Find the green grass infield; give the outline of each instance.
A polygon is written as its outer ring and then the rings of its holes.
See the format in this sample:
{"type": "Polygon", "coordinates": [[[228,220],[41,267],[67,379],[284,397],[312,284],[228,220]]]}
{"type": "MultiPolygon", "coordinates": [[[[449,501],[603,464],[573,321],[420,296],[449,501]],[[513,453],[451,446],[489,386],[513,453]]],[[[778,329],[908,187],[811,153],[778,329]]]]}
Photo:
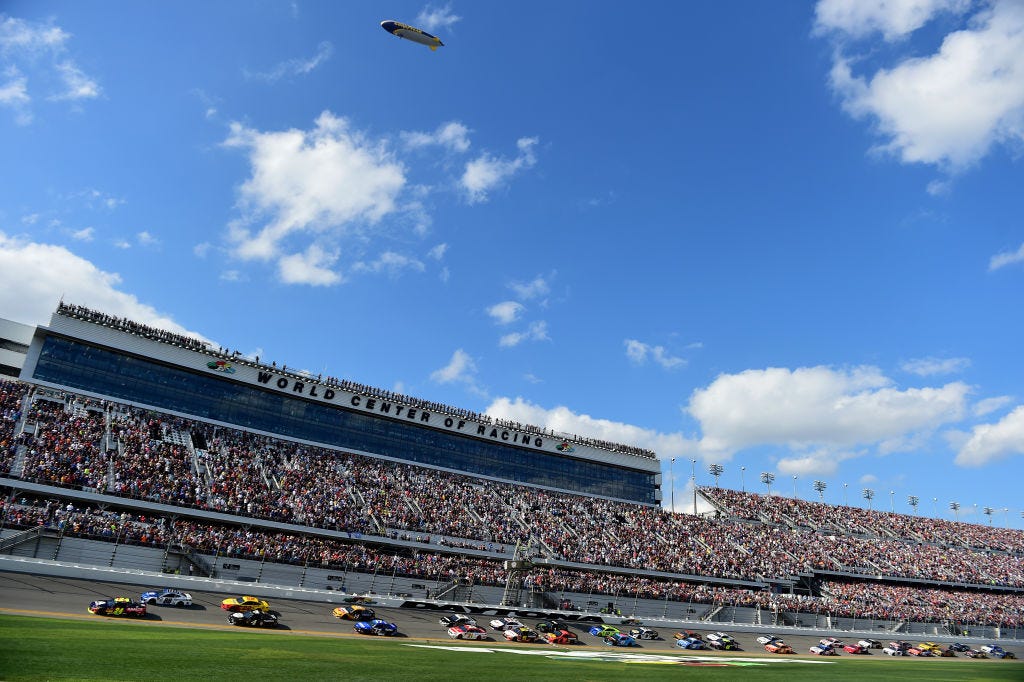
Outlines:
{"type": "Polygon", "coordinates": [[[799,682],[805,680],[929,680],[1023,680],[1024,666],[1020,661],[974,661],[960,658],[895,660],[876,655],[870,659],[837,658],[824,663],[808,658],[802,660],[719,655],[692,658],[681,654],[641,655],[631,662],[621,659],[632,652],[601,647],[550,648],[493,642],[480,646],[438,640],[337,638],[283,632],[207,630],[118,622],[99,618],[95,621],[0,615],[0,680],[290,680],[297,682],[311,680],[461,680],[558,680],[745,680],[799,682]]]}

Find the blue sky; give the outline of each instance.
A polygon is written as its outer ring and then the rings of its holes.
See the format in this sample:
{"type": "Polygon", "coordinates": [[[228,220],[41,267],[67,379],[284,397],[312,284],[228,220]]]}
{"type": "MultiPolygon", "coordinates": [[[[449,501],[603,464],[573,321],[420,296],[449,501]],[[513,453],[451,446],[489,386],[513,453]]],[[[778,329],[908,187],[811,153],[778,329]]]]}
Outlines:
{"type": "Polygon", "coordinates": [[[680,508],[694,459],[698,483],[710,483],[707,464],[722,463],[725,484],[761,490],[760,471],[776,473],[775,492],[813,498],[812,480],[824,480],[826,501],[859,503],[861,489],[876,490],[875,506],[909,512],[908,495],[920,497],[919,513],[949,517],[951,500],[970,518],[1024,527],[1019,486],[1024,450],[1022,295],[1024,291],[1024,3],[1005,0],[826,0],[816,3],[424,3],[241,2],[225,3],[31,2],[12,0],[0,14],[0,317],[44,324],[60,298],[203,337],[261,358],[561,430],[652,448],[673,468],[680,508]],[[382,31],[384,18],[415,24],[445,41],[436,53],[382,31]]]}

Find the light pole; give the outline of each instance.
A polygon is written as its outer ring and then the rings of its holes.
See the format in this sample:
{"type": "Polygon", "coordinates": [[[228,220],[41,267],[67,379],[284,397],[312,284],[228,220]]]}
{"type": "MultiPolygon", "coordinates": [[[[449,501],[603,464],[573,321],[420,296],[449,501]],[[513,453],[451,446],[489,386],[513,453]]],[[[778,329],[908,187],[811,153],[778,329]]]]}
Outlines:
{"type": "Polygon", "coordinates": [[[693,489],[693,514],[696,515],[697,513],[697,492],[695,478],[695,469],[696,459],[691,459],[691,482],[693,489]]]}
{"type": "Polygon", "coordinates": [[[819,493],[819,499],[823,504],[823,491],[827,488],[827,484],[823,481],[815,480],[812,485],[814,490],[819,493]]]}
{"type": "Polygon", "coordinates": [[[771,494],[771,484],[775,479],[775,475],[770,472],[762,472],[760,476],[760,481],[767,486],[767,493],[769,497],[771,494]]]}
{"type": "Polygon", "coordinates": [[[674,469],[674,465],[676,458],[672,457],[670,461],[670,470],[671,492],[671,510],[674,514],[676,512],[674,498],[675,486],[674,469]]]}
{"type": "Polygon", "coordinates": [[[954,511],[955,515],[957,521],[959,521],[959,515],[958,513],[961,507],[959,503],[952,500],[949,504],[949,508],[954,511]]]}
{"type": "Polygon", "coordinates": [[[719,464],[713,463],[708,466],[708,471],[715,479],[715,487],[718,488],[719,486],[719,476],[724,472],[724,467],[719,464]]]}
{"type": "Polygon", "coordinates": [[[744,474],[746,467],[742,465],[740,469],[741,473],[741,491],[745,493],[745,478],[744,474]]]}
{"type": "Polygon", "coordinates": [[[865,488],[862,492],[862,496],[868,503],[870,512],[872,509],[872,499],[874,498],[875,494],[874,490],[865,488]]]}
{"type": "Polygon", "coordinates": [[[933,497],[933,510],[934,518],[938,519],[939,518],[937,508],[937,497],[933,497]]]}
{"type": "Polygon", "coordinates": [[[848,506],[848,502],[847,493],[849,484],[848,483],[844,483],[843,502],[844,506],[848,506]]]}
{"type": "Polygon", "coordinates": [[[795,500],[798,497],[797,488],[797,475],[794,474],[792,477],[793,479],[793,496],[795,500]]]}
{"type": "Polygon", "coordinates": [[[917,515],[917,510],[919,502],[919,498],[913,495],[909,495],[907,499],[908,503],[914,510],[914,514],[917,515]]]}
{"type": "Polygon", "coordinates": [[[989,520],[989,524],[992,525],[992,515],[994,511],[993,507],[985,506],[983,509],[983,513],[987,515],[989,520]]]}
{"type": "Polygon", "coordinates": [[[894,504],[894,494],[895,494],[893,490],[890,490],[890,499],[891,513],[895,513],[894,504]]]}

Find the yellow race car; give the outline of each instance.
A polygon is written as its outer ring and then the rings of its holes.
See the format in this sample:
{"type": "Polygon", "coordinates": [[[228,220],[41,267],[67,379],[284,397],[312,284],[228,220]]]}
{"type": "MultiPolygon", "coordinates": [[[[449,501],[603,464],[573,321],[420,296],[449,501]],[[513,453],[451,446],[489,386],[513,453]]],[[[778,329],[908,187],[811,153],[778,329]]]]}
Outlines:
{"type": "Polygon", "coordinates": [[[224,599],[220,607],[224,610],[235,612],[247,612],[258,609],[265,612],[270,610],[270,606],[268,602],[253,596],[243,596],[224,599]]]}
{"type": "Polygon", "coordinates": [[[941,655],[942,651],[941,646],[936,643],[932,642],[920,642],[917,648],[924,651],[927,651],[937,656],[941,655]]]}
{"type": "Polygon", "coordinates": [[[338,619],[361,621],[372,620],[376,617],[373,609],[358,605],[349,605],[347,606],[340,606],[333,609],[332,614],[338,619]]]}

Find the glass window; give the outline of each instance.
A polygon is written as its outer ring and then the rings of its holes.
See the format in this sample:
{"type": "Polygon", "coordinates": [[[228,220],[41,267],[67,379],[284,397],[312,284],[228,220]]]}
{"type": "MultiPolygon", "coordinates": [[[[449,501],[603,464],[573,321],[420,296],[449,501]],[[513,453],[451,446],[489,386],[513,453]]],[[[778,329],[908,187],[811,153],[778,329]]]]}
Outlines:
{"type": "Polygon", "coordinates": [[[465,437],[379,416],[347,410],[196,373],[57,336],[46,337],[33,375],[36,379],[133,402],[284,436],[487,476],[572,491],[649,503],[655,503],[655,474],[598,462],[582,460],[465,437]]]}

